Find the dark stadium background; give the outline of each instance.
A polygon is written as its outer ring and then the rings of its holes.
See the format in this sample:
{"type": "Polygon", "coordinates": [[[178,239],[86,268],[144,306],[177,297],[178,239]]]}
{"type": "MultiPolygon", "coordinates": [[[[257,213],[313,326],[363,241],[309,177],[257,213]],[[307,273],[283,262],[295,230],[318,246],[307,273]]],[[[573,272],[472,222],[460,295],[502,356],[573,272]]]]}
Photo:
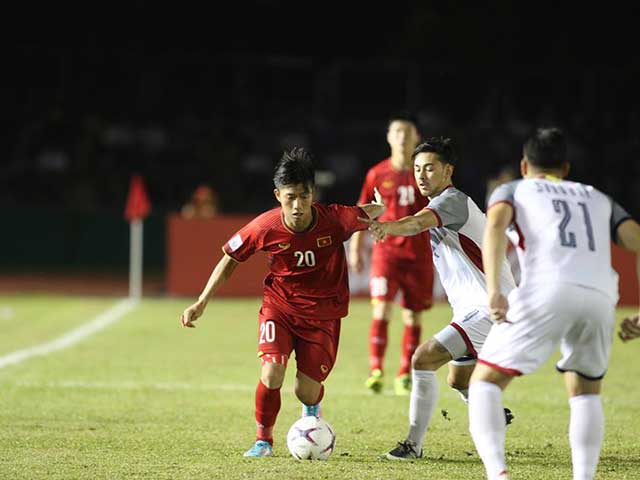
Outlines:
{"type": "Polygon", "coordinates": [[[5,16],[1,99],[3,124],[0,140],[0,208],[4,226],[0,246],[0,269],[5,272],[93,269],[126,269],[128,258],[128,228],[122,217],[130,176],[138,172],[144,178],[154,210],[145,225],[145,266],[160,276],[165,264],[165,215],[179,210],[199,183],[209,183],[218,191],[223,213],[258,213],[272,204],[271,170],[284,148],[304,144],[314,152],[317,168],[335,173],[335,183],[322,189],[323,200],[350,203],[356,200],[366,169],[386,156],[386,116],[401,109],[416,113],[423,136],[447,135],[456,139],[461,159],[454,181],[483,205],[487,180],[505,166],[517,167],[522,142],[534,126],[556,124],[569,133],[572,178],[593,184],[617,198],[637,219],[640,215],[640,67],[632,6],[624,11],[603,3],[592,7],[570,2],[564,5],[498,2],[469,6],[460,2],[297,2],[258,1],[229,4],[104,3],[69,7],[32,5],[5,16]]]}

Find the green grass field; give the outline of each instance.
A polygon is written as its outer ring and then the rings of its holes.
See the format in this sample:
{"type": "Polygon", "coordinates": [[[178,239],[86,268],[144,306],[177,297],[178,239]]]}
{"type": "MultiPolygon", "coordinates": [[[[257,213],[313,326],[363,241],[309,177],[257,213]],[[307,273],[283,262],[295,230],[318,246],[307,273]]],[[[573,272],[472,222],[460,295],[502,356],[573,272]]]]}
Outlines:
{"type": "MultiPolygon", "coordinates": [[[[282,407],[275,431],[275,458],[246,459],[241,456],[254,439],[253,395],[259,372],[256,356],[256,316],[260,301],[213,301],[196,329],[180,329],[178,316],[191,299],[148,299],[116,323],[69,348],[0,369],[0,478],[5,479],[330,479],[480,479],[484,472],[467,430],[466,407],[445,384],[445,368],[440,372],[441,386],[438,410],[428,433],[424,461],[397,464],[377,458],[406,434],[408,398],[391,396],[391,384],[383,395],[373,396],[362,387],[367,374],[367,336],[370,306],[365,301],[353,301],[350,316],[344,321],[338,363],[327,383],[327,393],[323,405],[324,415],[337,431],[337,448],[328,462],[298,462],[288,454],[285,437],[289,426],[299,416],[300,407],[292,392],[293,372],[289,371],[283,391],[282,407]]],[[[561,377],[553,370],[553,359],[534,375],[514,381],[504,398],[517,417],[507,433],[508,460],[514,479],[571,479],[571,467],[567,436],[568,408],[561,377]]],[[[640,381],[639,342],[625,345],[616,339],[603,397],[607,422],[605,441],[597,479],[640,479],[640,454],[638,448],[640,381]]],[[[117,302],[113,299],[14,296],[0,298],[0,356],[50,340],[91,319],[117,302]]],[[[449,321],[449,308],[441,304],[428,314],[425,335],[433,334],[449,321]]],[[[401,327],[397,317],[392,325],[387,367],[391,373],[397,368],[401,327]]]]}

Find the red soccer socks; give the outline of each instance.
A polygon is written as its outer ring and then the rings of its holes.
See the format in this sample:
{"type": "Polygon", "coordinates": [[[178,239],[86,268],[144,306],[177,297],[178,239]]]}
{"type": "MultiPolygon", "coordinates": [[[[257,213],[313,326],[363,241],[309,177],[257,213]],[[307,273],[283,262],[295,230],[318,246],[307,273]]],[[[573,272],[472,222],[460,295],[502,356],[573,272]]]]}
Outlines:
{"type": "Polygon", "coordinates": [[[257,428],[256,440],[265,440],[273,445],[273,437],[272,433],[281,404],[280,388],[272,389],[267,388],[260,380],[256,388],[255,401],[255,416],[257,428]]]}

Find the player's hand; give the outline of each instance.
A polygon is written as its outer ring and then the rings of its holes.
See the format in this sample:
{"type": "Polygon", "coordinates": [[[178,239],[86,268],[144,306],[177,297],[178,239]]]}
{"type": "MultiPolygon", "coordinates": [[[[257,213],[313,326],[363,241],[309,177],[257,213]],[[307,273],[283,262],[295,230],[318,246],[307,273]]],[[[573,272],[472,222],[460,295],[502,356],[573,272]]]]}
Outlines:
{"type": "Polygon", "coordinates": [[[619,338],[624,342],[626,342],[635,338],[640,337],[640,315],[636,315],[635,317],[627,317],[621,322],[620,329],[618,333],[619,338]]]}
{"type": "Polygon", "coordinates": [[[489,304],[488,304],[490,316],[492,321],[496,323],[501,323],[506,321],[506,315],[509,307],[507,299],[502,293],[490,293],[489,296],[489,304]]]}
{"type": "Polygon", "coordinates": [[[195,328],[194,322],[202,315],[206,307],[207,302],[199,300],[197,302],[185,309],[180,319],[181,325],[187,328],[195,328]]]}
{"type": "Polygon", "coordinates": [[[367,218],[359,218],[357,219],[369,225],[369,230],[372,234],[376,242],[377,241],[383,241],[387,234],[384,224],[375,220],[367,218]]]}

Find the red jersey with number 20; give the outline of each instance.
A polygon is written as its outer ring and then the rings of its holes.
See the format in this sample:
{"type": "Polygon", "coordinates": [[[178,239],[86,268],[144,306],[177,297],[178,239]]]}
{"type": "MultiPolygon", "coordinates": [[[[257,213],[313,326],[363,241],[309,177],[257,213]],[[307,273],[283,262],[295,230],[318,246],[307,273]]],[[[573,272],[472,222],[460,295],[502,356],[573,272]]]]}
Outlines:
{"type": "MultiPolygon", "coordinates": [[[[398,170],[394,169],[389,158],[375,165],[368,172],[360,196],[358,203],[363,204],[372,202],[374,198],[374,187],[377,187],[386,206],[386,210],[379,220],[384,221],[393,221],[404,217],[413,215],[423,209],[428,203],[427,199],[421,195],[415,181],[413,170],[398,170]]],[[[381,255],[387,258],[392,257],[396,260],[419,261],[431,259],[430,237],[428,231],[417,235],[408,237],[394,236],[389,236],[382,242],[375,242],[374,247],[374,255],[381,255]]]]}
{"type": "Polygon", "coordinates": [[[349,291],[347,267],[343,243],[356,231],[365,229],[369,226],[356,218],[367,218],[366,213],[359,207],[313,204],[314,220],[306,231],[297,233],[288,229],[284,223],[281,208],[272,209],[257,217],[235,234],[223,247],[224,252],[238,262],[243,262],[258,250],[267,252],[270,271],[264,281],[264,296],[263,305],[273,307],[283,312],[308,319],[331,320],[345,317],[348,312],[349,291]]]}

